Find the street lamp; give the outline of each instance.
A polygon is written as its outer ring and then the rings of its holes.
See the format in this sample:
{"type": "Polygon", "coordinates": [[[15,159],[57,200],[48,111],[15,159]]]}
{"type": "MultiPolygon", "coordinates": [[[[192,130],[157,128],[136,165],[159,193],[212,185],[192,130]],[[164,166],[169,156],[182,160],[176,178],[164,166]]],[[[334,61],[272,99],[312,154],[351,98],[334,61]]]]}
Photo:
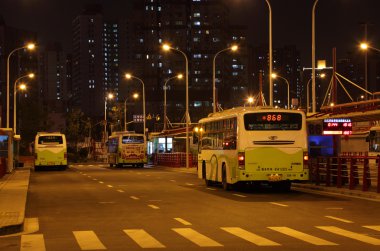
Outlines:
{"type": "Polygon", "coordinates": [[[162,47],[164,51],[174,50],[180,53],[184,56],[186,65],[186,69],[185,73],[186,79],[185,77],[186,83],[186,109],[185,113],[186,121],[186,168],[189,168],[189,124],[190,120],[189,111],[189,102],[188,91],[189,87],[188,78],[188,59],[185,53],[182,51],[178,49],[174,48],[167,44],[163,44],[162,47]]]}
{"type": "Polygon", "coordinates": [[[216,62],[216,58],[220,53],[231,50],[232,51],[236,51],[238,50],[238,46],[237,45],[233,45],[229,47],[219,51],[216,53],[213,59],[213,76],[212,80],[213,84],[213,113],[217,112],[216,111],[216,82],[215,84],[216,78],[216,74],[215,70],[216,66],[215,60],[216,62]]]}
{"type": "MultiPolygon", "coordinates": [[[[127,121],[126,112],[127,110],[126,103],[128,100],[128,99],[127,97],[124,101],[124,131],[127,131],[127,121]]],[[[136,93],[131,96],[135,99],[137,99],[139,95],[136,93]]]]}
{"type": "Polygon", "coordinates": [[[268,0],[266,0],[269,10],[269,94],[270,106],[273,106],[273,83],[271,75],[272,75],[272,61],[273,63],[272,54],[272,11],[270,3],[268,0]]]}
{"type": "Polygon", "coordinates": [[[315,0],[312,10],[312,112],[315,113],[316,113],[316,94],[315,69],[315,11],[318,0],[315,0]]]}
{"type": "MultiPolygon", "coordinates": [[[[310,82],[313,78],[314,77],[310,78],[308,82],[307,83],[307,102],[306,113],[310,112],[309,111],[309,86],[310,82]]],[[[326,75],[323,73],[318,76],[323,79],[326,75]]]]}
{"type": "Polygon", "coordinates": [[[176,79],[174,78],[181,79],[183,78],[183,75],[181,74],[179,74],[173,77],[168,78],[164,84],[164,126],[163,130],[165,131],[167,127],[167,101],[166,97],[167,83],[172,79],[176,79]]]}
{"type": "Polygon", "coordinates": [[[249,106],[251,107],[254,101],[254,98],[252,97],[248,97],[247,101],[248,101],[249,106]]]}
{"type": "MultiPolygon", "coordinates": [[[[360,48],[364,51],[366,52],[365,59],[365,90],[367,90],[368,86],[368,66],[367,53],[368,49],[370,49],[374,50],[378,52],[380,52],[380,49],[370,46],[368,43],[364,42],[363,41],[360,45],[360,48]]],[[[366,92],[365,97],[367,100],[367,94],[366,92]]]]}
{"type": "Polygon", "coordinates": [[[35,45],[34,43],[30,43],[22,47],[20,47],[15,49],[10,52],[7,58],[7,105],[6,116],[7,114],[6,123],[6,128],[9,128],[9,96],[10,92],[9,88],[10,84],[10,58],[13,53],[19,50],[26,49],[30,50],[34,50],[35,49],[35,45]]]}
{"type": "Polygon", "coordinates": [[[104,144],[107,140],[107,101],[108,99],[111,100],[115,97],[114,96],[112,93],[109,93],[105,98],[104,115],[104,144]]]}
{"type": "Polygon", "coordinates": [[[289,83],[287,79],[274,73],[272,73],[271,77],[274,79],[278,77],[284,80],[285,80],[285,81],[287,85],[287,98],[288,100],[287,105],[289,110],[290,108],[290,87],[289,83]]]}
{"type": "Polygon", "coordinates": [[[128,73],[126,75],[125,73],[125,78],[128,79],[135,79],[139,81],[142,85],[143,90],[142,94],[143,92],[143,133],[145,136],[146,130],[146,121],[145,104],[145,89],[144,82],[139,78],[128,73]]]}
{"type": "MultiPolygon", "coordinates": [[[[16,110],[16,99],[17,85],[18,81],[24,78],[28,78],[32,79],[35,77],[34,73],[30,73],[30,74],[25,75],[18,78],[16,80],[14,83],[13,92],[13,97],[14,101],[13,106],[13,128],[14,134],[17,134],[17,128],[16,119],[17,115],[16,110]]],[[[18,86],[20,90],[24,90],[26,89],[26,85],[25,84],[22,84],[18,86]]]]}

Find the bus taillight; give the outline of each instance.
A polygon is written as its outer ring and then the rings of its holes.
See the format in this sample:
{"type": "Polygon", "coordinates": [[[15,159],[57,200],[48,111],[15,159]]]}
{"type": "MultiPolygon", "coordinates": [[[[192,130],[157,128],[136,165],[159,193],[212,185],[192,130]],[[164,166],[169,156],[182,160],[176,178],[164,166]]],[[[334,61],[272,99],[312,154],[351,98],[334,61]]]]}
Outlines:
{"type": "Polygon", "coordinates": [[[239,169],[243,169],[241,170],[245,169],[245,153],[243,152],[239,152],[238,155],[238,163],[239,169]]]}
{"type": "Polygon", "coordinates": [[[308,152],[304,152],[303,155],[303,160],[304,168],[307,168],[308,166],[308,161],[309,159],[308,152]]]}

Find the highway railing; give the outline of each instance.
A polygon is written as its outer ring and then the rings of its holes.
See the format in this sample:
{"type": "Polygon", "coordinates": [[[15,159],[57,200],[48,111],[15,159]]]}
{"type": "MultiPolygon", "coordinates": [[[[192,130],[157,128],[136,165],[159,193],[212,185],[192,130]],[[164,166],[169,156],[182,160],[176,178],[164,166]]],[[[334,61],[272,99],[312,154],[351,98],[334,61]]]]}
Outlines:
{"type": "Polygon", "coordinates": [[[360,189],[363,191],[374,191],[380,194],[380,157],[360,156],[341,156],[339,157],[318,157],[311,160],[309,168],[310,168],[310,178],[312,182],[318,185],[333,186],[340,188],[347,188],[352,190],[356,189],[360,189]]]}

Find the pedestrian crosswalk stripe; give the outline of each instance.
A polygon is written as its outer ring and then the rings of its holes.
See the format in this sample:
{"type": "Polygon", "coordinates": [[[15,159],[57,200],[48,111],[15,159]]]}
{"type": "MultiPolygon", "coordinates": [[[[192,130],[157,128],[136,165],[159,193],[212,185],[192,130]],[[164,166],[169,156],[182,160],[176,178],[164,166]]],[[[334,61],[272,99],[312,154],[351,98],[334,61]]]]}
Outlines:
{"type": "Polygon", "coordinates": [[[353,222],[348,220],[332,216],[324,216],[327,218],[333,219],[339,221],[347,223],[353,223],[353,222]]]}
{"type": "Polygon", "coordinates": [[[20,251],[46,251],[44,239],[42,234],[31,234],[29,235],[22,235],[21,238],[21,244],[20,251]]]}
{"type": "Polygon", "coordinates": [[[374,245],[380,245],[380,239],[378,239],[362,234],[353,232],[336,227],[332,226],[317,226],[317,228],[333,233],[339,235],[353,239],[366,243],[374,245]]]}
{"type": "Polygon", "coordinates": [[[199,246],[202,247],[218,247],[223,246],[223,245],[200,233],[190,228],[173,228],[171,229],[187,239],[199,246]]]}
{"type": "Polygon", "coordinates": [[[38,218],[25,218],[24,223],[24,232],[27,233],[33,233],[39,231],[39,223],[38,218]]]}
{"type": "Polygon", "coordinates": [[[319,238],[302,232],[286,227],[268,227],[268,228],[281,233],[292,237],[298,239],[312,244],[321,246],[322,245],[338,245],[338,244],[319,238]]]}
{"type": "Polygon", "coordinates": [[[82,250],[105,250],[106,248],[93,231],[73,231],[73,233],[78,243],[78,244],[82,250]]]}
{"type": "Polygon", "coordinates": [[[165,246],[157,240],[142,229],[125,229],[127,230],[123,230],[129,237],[137,243],[140,247],[145,248],[165,248],[165,246]]]}
{"type": "Polygon", "coordinates": [[[238,227],[221,227],[221,229],[225,231],[243,239],[259,246],[280,246],[281,244],[275,242],[255,234],[238,227]]]}
{"type": "Polygon", "coordinates": [[[191,223],[181,218],[173,218],[184,225],[193,225],[191,223]]]}
{"type": "Polygon", "coordinates": [[[363,226],[363,227],[378,231],[380,231],[380,225],[376,226],[363,226]]]}

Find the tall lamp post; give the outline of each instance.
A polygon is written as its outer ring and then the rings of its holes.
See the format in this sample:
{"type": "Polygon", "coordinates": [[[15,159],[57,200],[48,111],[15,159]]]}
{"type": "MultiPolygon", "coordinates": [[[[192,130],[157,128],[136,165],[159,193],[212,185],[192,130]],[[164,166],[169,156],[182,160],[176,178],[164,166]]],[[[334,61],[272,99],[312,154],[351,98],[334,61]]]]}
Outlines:
{"type": "MultiPolygon", "coordinates": [[[[128,100],[128,99],[127,97],[124,101],[124,131],[127,131],[127,119],[126,112],[127,110],[126,103],[128,100]]],[[[139,95],[136,93],[134,95],[133,93],[133,98],[137,99],[139,95]]]]}
{"type": "Polygon", "coordinates": [[[278,77],[278,78],[282,79],[286,82],[287,86],[287,106],[289,110],[290,108],[290,87],[289,83],[287,79],[281,76],[274,73],[272,73],[271,77],[274,79],[278,77]]]}
{"type": "Polygon", "coordinates": [[[170,80],[177,78],[178,79],[182,79],[183,77],[183,75],[181,74],[179,74],[173,77],[168,78],[165,82],[164,85],[164,126],[163,130],[165,131],[167,128],[167,100],[166,96],[167,84],[170,80]]]}
{"type": "Polygon", "coordinates": [[[190,119],[189,112],[189,102],[188,91],[189,87],[188,78],[188,59],[185,53],[182,51],[178,49],[174,48],[167,44],[163,44],[162,48],[166,51],[173,50],[174,50],[180,53],[184,56],[186,65],[185,75],[186,85],[186,109],[185,113],[186,121],[186,168],[189,168],[189,123],[190,119]]]}
{"type": "Polygon", "coordinates": [[[9,128],[9,117],[10,115],[9,106],[10,82],[10,59],[13,53],[14,53],[19,50],[25,49],[32,50],[35,48],[35,44],[31,43],[30,43],[26,45],[15,49],[10,52],[7,58],[7,104],[6,117],[7,115],[6,122],[6,128],[9,128]]]}
{"type": "Polygon", "coordinates": [[[238,46],[237,45],[233,45],[229,47],[219,51],[214,55],[213,60],[213,76],[212,80],[213,86],[213,113],[217,112],[216,111],[216,58],[220,53],[231,50],[232,51],[236,51],[238,50],[238,46]]]}
{"type": "Polygon", "coordinates": [[[143,92],[143,132],[145,136],[146,130],[146,120],[145,103],[145,88],[143,80],[139,78],[128,73],[126,74],[125,75],[126,79],[135,79],[139,81],[142,85],[143,90],[142,94],[143,92]]]}
{"type": "MultiPolygon", "coordinates": [[[[367,63],[368,65],[367,57],[367,53],[368,49],[371,49],[375,51],[380,52],[380,49],[370,46],[368,43],[364,42],[360,44],[360,48],[364,51],[366,52],[365,59],[365,88],[367,91],[368,86],[367,81],[368,81],[367,79],[368,77],[367,78],[368,72],[368,68],[367,63]]],[[[367,100],[367,93],[365,93],[365,97],[367,100]]]]}
{"type": "Polygon", "coordinates": [[[312,12],[312,112],[315,113],[316,113],[316,90],[315,71],[315,11],[318,0],[315,0],[313,5],[312,12]]]}
{"type": "Polygon", "coordinates": [[[271,75],[272,75],[272,63],[273,61],[272,56],[273,58],[272,49],[272,11],[270,3],[268,0],[266,0],[269,10],[269,94],[270,106],[273,106],[273,83],[271,75]]]}
{"type": "Polygon", "coordinates": [[[109,93],[105,98],[104,115],[104,144],[107,140],[107,100],[111,100],[115,97],[114,96],[112,93],[109,93]]]}
{"type": "MultiPolygon", "coordinates": [[[[306,103],[307,101],[306,114],[310,113],[309,112],[309,101],[310,103],[309,98],[309,85],[311,81],[313,78],[310,78],[307,83],[307,99],[306,103]]],[[[320,78],[324,78],[326,75],[323,73],[319,75],[320,78]]]]}
{"type": "MultiPolygon", "coordinates": [[[[14,82],[13,95],[14,102],[13,105],[13,128],[14,134],[17,134],[17,125],[16,121],[17,117],[16,106],[16,99],[17,99],[16,95],[17,89],[17,85],[18,81],[24,78],[28,78],[27,77],[32,79],[35,77],[34,73],[31,73],[20,77],[14,82]]],[[[21,84],[19,87],[20,90],[24,90],[26,89],[26,85],[25,84],[21,84]]]]}

